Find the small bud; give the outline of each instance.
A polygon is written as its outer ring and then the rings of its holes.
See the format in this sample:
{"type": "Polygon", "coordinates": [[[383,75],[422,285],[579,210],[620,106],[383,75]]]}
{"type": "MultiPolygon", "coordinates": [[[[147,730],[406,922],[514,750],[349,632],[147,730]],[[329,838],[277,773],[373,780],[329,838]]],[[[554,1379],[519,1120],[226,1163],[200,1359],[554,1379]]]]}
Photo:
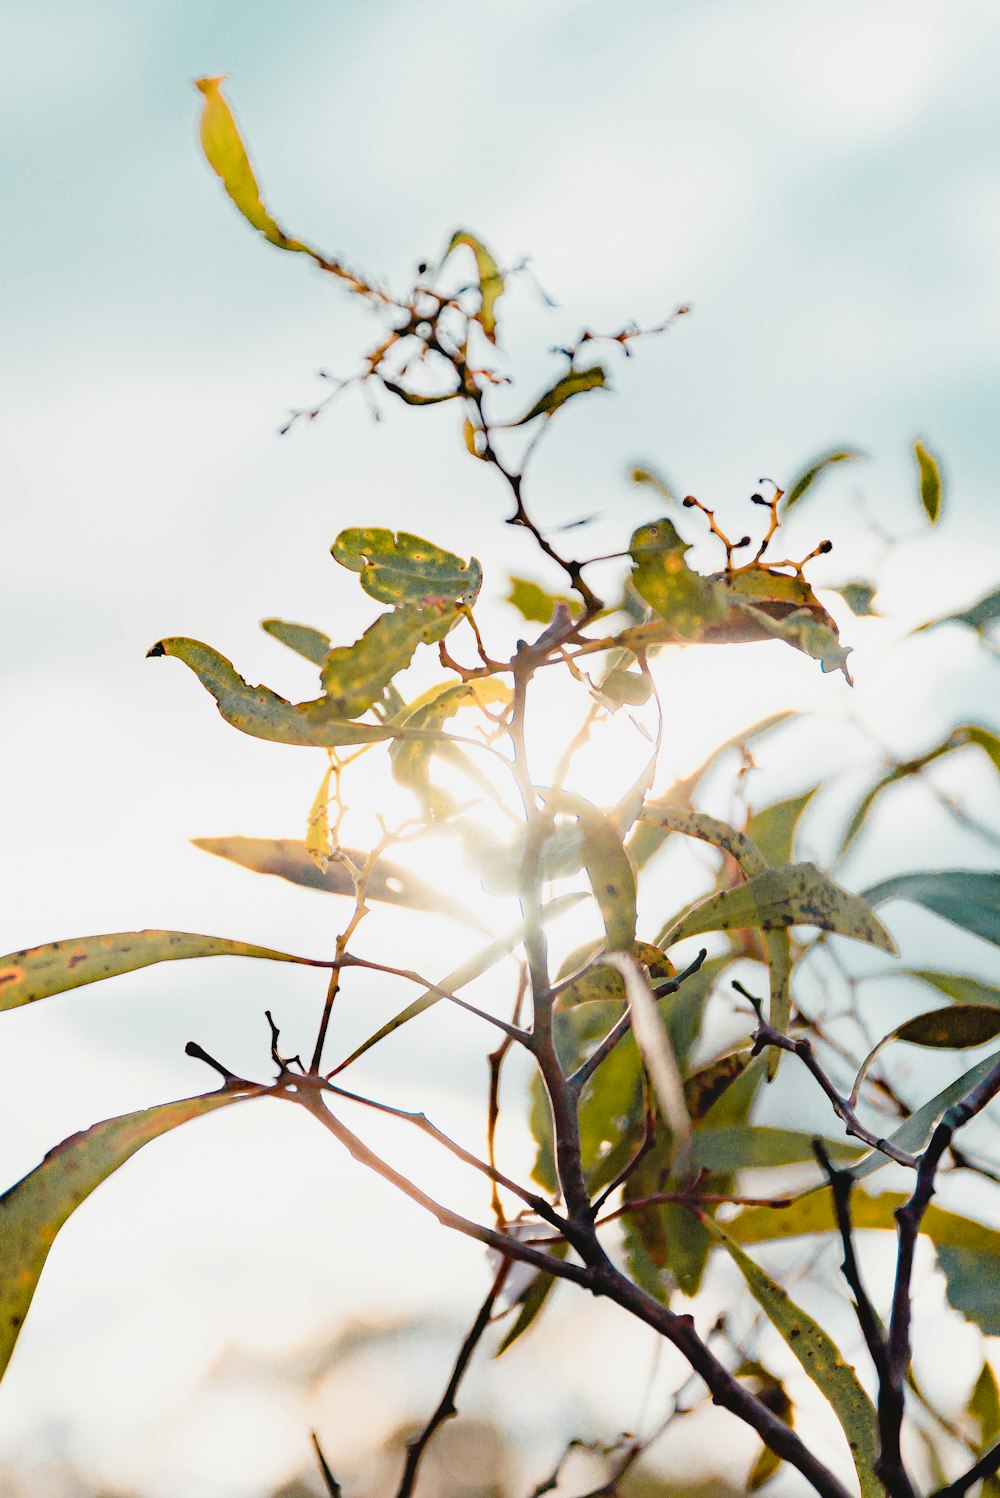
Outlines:
{"type": "Polygon", "coordinates": [[[697,502],[694,496],[688,495],[682,501],[682,505],[685,507],[693,507],[697,502]]]}
{"type": "Polygon", "coordinates": [[[831,552],[833,548],[833,543],[829,540],[823,540],[817,549],[819,554],[825,554],[831,552]]]}
{"type": "Polygon", "coordinates": [[[422,276],[426,274],[428,269],[428,263],[422,260],[417,267],[417,271],[418,275],[422,276]]]}
{"type": "Polygon", "coordinates": [[[755,493],[750,496],[750,502],[759,505],[765,505],[768,503],[760,493],[755,493]]]}
{"type": "Polygon", "coordinates": [[[748,535],[744,535],[739,541],[734,544],[733,550],[741,549],[751,544],[751,537],[748,535]]]}

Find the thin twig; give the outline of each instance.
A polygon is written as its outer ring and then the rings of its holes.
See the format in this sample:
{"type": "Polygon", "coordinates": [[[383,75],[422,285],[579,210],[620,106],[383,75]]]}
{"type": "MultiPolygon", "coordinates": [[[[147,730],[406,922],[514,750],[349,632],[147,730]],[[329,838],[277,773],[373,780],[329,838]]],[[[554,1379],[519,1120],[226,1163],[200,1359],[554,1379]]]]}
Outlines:
{"type": "Polygon", "coordinates": [[[329,1498],[342,1498],[342,1489],[335,1477],[324,1455],[316,1431],[310,1431],[310,1438],[329,1498]]]}
{"type": "Polygon", "coordinates": [[[477,1346],[490,1323],[493,1308],[510,1271],[511,1261],[506,1258],[501,1265],[469,1331],[463,1341],[446,1388],[437,1407],[417,1437],[407,1443],[407,1456],[396,1498],[411,1498],[420,1463],[427,1446],[440,1426],[458,1413],[455,1397],[468,1365],[477,1346]]]}
{"type": "MultiPolygon", "coordinates": [[[[631,1008],[627,1008],[623,1014],[592,1053],[568,1079],[568,1085],[579,1095],[588,1080],[631,1028],[632,1021],[631,1008]]],[[[707,956],[707,949],[702,948],[690,965],[674,978],[656,985],[653,990],[657,999],[677,992],[683,983],[700,969],[707,956]]]]}

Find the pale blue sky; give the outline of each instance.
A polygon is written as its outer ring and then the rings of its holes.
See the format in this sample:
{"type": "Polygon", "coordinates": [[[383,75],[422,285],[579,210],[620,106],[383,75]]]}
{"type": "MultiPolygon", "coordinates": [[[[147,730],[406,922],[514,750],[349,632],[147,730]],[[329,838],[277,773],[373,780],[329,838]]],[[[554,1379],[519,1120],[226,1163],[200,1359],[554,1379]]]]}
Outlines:
{"type": "MultiPolygon", "coordinates": [[[[540,383],[546,370],[536,353],[579,327],[655,321],[686,300],[694,314],[613,372],[614,394],[567,412],[538,465],[536,506],[547,524],[601,511],[586,545],[618,547],[650,507],[623,479],[631,460],[650,459],[741,527],[744,498],[761,473],[787,480],[815,452],[846,441],[872,454],[868,467],[837,470],[797,523],[804,548],[828,533],[839,543],[820,575],[834,583],[865,569],[874,549],[857,538],[857,495],[891,527],[919,527],[911,444],[921,434],[944,461],[949,497],[940,535],[888,557],[890,594],[914,620],[996,585],[1000,459],[1000,11],[991,0],[861,0],[804,6],[798,0],[505,3],[215,0],[211,2],[38,4],[6,7],[0,98],[5,216],[2,445],[5,740],[0,950],[91,931],[160,925],[259,938],[306,951],[327,939],[331,914],[320,899],[233,872],[187,848],[191,835],[236,832],[296,836],[319,775],[318,759],[236,739],[178,664],[143,659],[160,635],[181,632],[212,641],[250,677],[305,696],[311,677],[256,628],[264,615],[297,616],[348,639],[367,616],[327,549],[340,527],[364,520],[422,532],[499,567],[486,593],[499,598],[504,566],[534,567],[524,538],[497,529],[504,499],[461,448],[452,414],[391,410],[380,428],[351,400],[282,441],[275,436],[288,408],[316,398],[318,367],[348,373],[372,325],[308,264],[267,247],[237,216],[197,151],[195,75],[224,71],[270,207],[290,229],[399,284],[461,224],[479,232],[509,264],[527,255],[559,309],[545,309],[525,282],[508,296],[507,347],[540,383]]],[[[86,1305],[128,1283],[124,1314],[143,1315],[179,1254],[192,1287],[206,1268],[191,1246],[165,1237],[176,1218],[226,1256],[204,1224],[215,1198],[203,1180],[189,1208],[180,1203],[200,1160],[211,1158],[243,1238],[269,1245],[239,1271],[248,1297],[295,1254],[295,1236],[272,1228],[240,1145],[253,1138],[259,1180],[282,1181],[281,1131],[273,1155],[233,1117],[156,1148],[82,1213],[71,1250],[54,1257],[0,1403],[0,1456],[12,1463],[36,1451],[49,1418],[96,1472],[196,1498],[256,1497],[207,1461],[201,1475],[123,1466],[121,1434],[48,1377],[63,1326],[89,1327],[108,1405],[119,1371],[86,1305]],[[139,1233],[150,1276],[107,1266],[107,1233],[139,1233]],[[166,1205],[156,1192],[162,1171],[178,1193],[166,1205]]],[[[4,1017],[10,1045],[0,1162],[12,1180],[57,1139],[97,1118],[205,1084],[181,1048],[192,1034],[239,1065],[261,1066],[270,976],[166,969],[4,1017]],[[53,1082],[43,1103],[19,1060],[46,1055],[53,1082]]],[[[932,645],[924,697],[894,708],[876,652],[854,701],[900,750],[989,703],[959,680],[968,645],[950,637],[932,645]]],[[[302,1283],[335,1314],[378,1293],[371,1261],[352,1301],[322,1255],[310,1253],[302,1283]]],[[[312,1023],[312,987],[282,978],[292,1033],[312,1023]]],[[[449,1242],[440,1263],[476,1295],[478,1264],[449,1242]]],[[[877,872],[913,855],[913,828],[899,826],[877,872]]],[[[469,1101],[442,1086],[442,1105],[464,1120],[469,1101]]],[[[157,1419],[132,1390],[139,1433],[157,1419]]],[[[334,1209],[319,1205],[315,1222],[334,1232],[334,1209]]]]}

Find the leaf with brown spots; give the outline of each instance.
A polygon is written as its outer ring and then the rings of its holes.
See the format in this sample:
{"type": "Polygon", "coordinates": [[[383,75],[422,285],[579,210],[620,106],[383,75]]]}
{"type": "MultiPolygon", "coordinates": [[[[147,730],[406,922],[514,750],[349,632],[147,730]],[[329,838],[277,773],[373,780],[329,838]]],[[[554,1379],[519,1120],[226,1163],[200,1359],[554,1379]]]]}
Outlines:
{"type": "Polygon", "coordinates": [[[680,919],[670,932],[664,946],[702,932],[754,926],[766,932],[801,924],[814,926],[870,944],[881,950],[895,955],[896,945],[864,899],[839,887],[811,863],[798,863],[770,869],[747,880],[742,886],[709,897],[680,919]]]}
{"type": "Polygon", "coordinates": [[[145,1144],[190,1119],[238,1101],[261,1095],[266,1089],[249,1083],[106,1120],[69,1138],[47,1154],[41,1164],[0,1198],[0,1377],[7,1366],[52,1243],[63,1224],[94,1189],[145,1144]]]}
{"type": "Polygon", "coordinates": [[[144,930],[58,941],[0,957],[0,1010],[9,1010],[64,991],[166,961],[215,956],[241,956],[316,966],[329,964],[250,944],[210,936],[166,930],[144,930]]]}
{"type": "Polygon", "coordinates": [[[546,805],[553,813],[565,813],[576,817],[583,837],[584,860],[591,886],[605,924],[608,952],[631,952],[635,938],[636,918],[636,883],[634,870],[623,845],[622,837],[612,819],[583,798],[567,791],[546,792],[546,805]]]}

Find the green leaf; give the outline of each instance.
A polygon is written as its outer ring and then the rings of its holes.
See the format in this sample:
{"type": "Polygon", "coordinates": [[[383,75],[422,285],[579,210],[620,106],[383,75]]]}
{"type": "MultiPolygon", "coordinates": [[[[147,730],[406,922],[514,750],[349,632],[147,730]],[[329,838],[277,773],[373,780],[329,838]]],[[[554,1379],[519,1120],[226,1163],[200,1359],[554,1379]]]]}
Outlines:
{"type": "Polygon", "coordinates": [[[462,616],[456,604],[440,603],[427,607],[417,604],[405,604],[378,617],[354,645],[333,647],[322,662],[321,680],[332,713],[341,718],[353,719],[367,711],[379,700],[390,681],[409,665],[418,644],[438,642],[446,636],[462,616]]]}
{"type": "Polygon", "coordinates": [[[852,1105],[856,1102],[861,1084],[875,1058],[885,1046],[896,1040],[927,1048],[964,1049],[981,1046],[1000,1035],[1000,1010],[992,1006],[979,1004],[958,1004],[918,1015],[900,1025],[879,1040],[861,1063],[851,1094],[852,1105]]]}
{"type": "Polygon", "coordinates": [[[903,969],[894,971],[892,976],[913,976],[935,988],[956,1002],[966,1004],[987,1004],[1000,1009],[1000,988],[975,977],[932,970],[903,969]]]}
{"type": "MultiPolygon", "coordinates": [[[[303,841],[292,839],[272,839],[233,836],[192,839],[195,847],[255,872],[276,876],[298,885],[355,898],[355,882],[347,865],[332,858],[325,871],[319,869],[310,857],[303,841]]],[[[473,911],[426,882],[402,866],[380,857],[366,884],[366,899],[444,915],[487,934],[491,930],[473,911]]],[[[355,867],[362,867],[369,856],[364,850],[344,848],[343,853],[355,867]]]]}
{"type": "Polygon", "coordinates": [[[734,889],[723,891],[701,902],[674,926],[663,946],[703,932],[752,926],[767,932],[801,924],[814,926],[868,943],[881,950],[895,954],[894,941],[872,912],[864,898],[842,889],[810,863],[799,863],[766,870],[734,889]]]}
{"type": "Polygon", "coordinates": [[[287,251],[305,253],[320,261],[324,258],[309,245],[286,235],[263,204],[255,176],[230,108],[221,91],[225,76],[198,78],[194,83],[205,98],[199,130],[202,147],[209,164],[221,179],[226,192],[246,219],[271,243],[287,251]]]}
{"type": "Polygon", "coordinates": [[[878,904],[891,899],[904,899],[920,905],[926,909],[992,943],[1000,945],[1000,874],[990,871],[942,870],[900,875],[880,882],[864,892],[863,898],[871,904],[878,904]]]}
{"type": "Polygon", "coordinates": [[[215,699],[220,713],[230,725],[251,736],[290,745],[326,748],[377,742],[393,737],[393,729],[378,725],[349,722],[339,716],[327,696],[293,705],[265,686],[251,687],[235,670],[232,663],[211,647],[192,639],[173,637],[158,642],[148,653],[149,657],[172,656],[180,660],[192,670],[215,699]]]}
{"type": "Polygon", "coordinates": [[[686,806],[660,802],[643,804],[639,817],[641,822],[702,840],[730,854],[748,877],[765,872],[768,863],[752,838],[720,820],[686,806]]]}
{"type": "Polygon", "coordinates": [[[786,493],[783,500],[783,508],[786,513],[799,501],[812,486],[816,479],[832,466],[847,461],[855,461],[863,459],[865,455],[855,450],[842,449],[832,451],[815,459],[800,473],[786,493]]]}
{"type": "MultiPolygon", "coordinates": [[[[376,1044],[443,999],[439,989],[451,994],[478,978],[510,954],[524,937],[524,926],[522,922],[467,960],[443,978],[435,988],[426,990],[340,1062],[334,1070],[340,1072],[376,1044]]],[[[578,904],[583,897],[580,893],[571,893],[556,898],[543,908],[542,919],[545,924],[557,918],[578,904]]]]}
{"type": "Polygon", "coordinates": [[[330,641],[328,636],[311,627],[274,618],[261,620],[261,628],[267,633],[298,654],[317,666],[321,666],[330,648],[330,641]]]}
{"type": "Polygon", "coordinates": [[[84,1132],[75,1134],[47,1154],[41,1164],[0,1198],[0,1351],[0,1374],[5,1371],[52,1243],[62,1225],[95,1188],[145,1144],[190,1119],[238,1101],[259,1095],[266,1089],[247,1084],[102,1121],[84,1132]]]}
{"type": "Polygon", "coordinates": [[[468,246],[475,256],[481,299],[481,304],[477,318],[486,336],[491,342],[495,342],[496,332],[496,304],[505,289],[504,279],[493,256],[478,237],[465,230],[457,230],[453,235],[446,252],[446,259],[457,246],[468,246]]]}
{"type": "Polygon", "coordinates": [[[491,678],[443,685],[432,689],[397,718],[395,726],[405,732],[419,729],[420,737],[400,740],[390,748],[390,758],[394,779],[417,795],[429,820],[442,819],[451,813],[453,802],[450,795],[430,781],[431,762],[438,749],[443,725],[464,706],[486,707],[506,704],[511,694],[506,684],[491,678]]]}
{"type": "MultiPolygon", "coordinates": [[[[968,1070],[915,1111],[895,1130],[888,1136],[888,1140],[898,1148],[914,1154],[920,1152],[928,1142],[934,1129],[947,1109],[959,1102],[989,1074],[1000,1058],[1000,1052],[995,1052],[968,1070]]],[[[851,1174],[858,1180],[883,1168],[890,1161],[883,1152],[874,1150],[851,1169],[851,1174]]]]}
{"type": "Polygon", "coordinates": [[[983,631],[1000,616],[1000,589],[985,596],[969,609],[942,616],[919,626],[915,633],[923,632],[947,623],[958,623],[963,624],[979,632],[983,631]]]}
{"type": "Polygon", "coordinates": [[[583,838],[583,855],[588,877],[605,925],[608,953],[630,953],[635,939],[636,915],[636,887],[635,874],[614,821],[581,797],[566,791],[546,792],[546,804],[549,812],[570,814],[577,819],[583,838]]]}
{"type": "Polygon", "coordinates": [[[636,485],[647,485],[653,488],[666,500],[670,503],[677,504],[681,503],[674,488],[667,481],[660,472],[649,465],[636,465],[630,471],[630,478],[636,485]]]}
{"type": "Polygon", "coordinates": [[[558,606],[568,608],[572,614],[580,610],[580,599],[573,600],[569,595],[551,593],[532,580],[510,574],[509,581],[512,587],[504,600],[513,605],[527,621],[548,624],[558,606]]]}
{"type": "Polygon", "coordinates": [[[818,618],[812,609],[800,608],[781,618],[775,618],[768,612],[746,604],[743,611],[757,622],[764,635],[782,640],[820,662],[823,672],[840,670],[850,685],[851,678],[847,665],[847,658],[852,648],[842,646],[835,628],[827,619],[818,618]]]}
{"type": "Polygon", "coordinates": [[[920,496],[921,502],[931,524],[936,523],[939,517],[942,499],[942,482],[938,461],[928,449],[919,440],[914,443],[914,454],[918,463],[920,496]]]}
{"type": "MultiPolygon", "coordinates": [[[[519,1307],[517,1317],[501,1342],[494,1356],[498,1358],[512,1346],[530,1327],[541,1313],[556,1283],[555,1275],[541,1270],[529,1284],[516,1303],[519,1307]]],[[[564,1259],[568,1251],[568,1244],[561,1242],[552,1246],[550,1251],[555,1258],[564,1259]]]]}
{"type": "Polygon", "coordinates": [[[952,736],[958,745],[962,743],[972,743],[983,749],[990,759],[996,769],[1000,772],[1000,738],[991,732],[977,725],[964,725],[955,729],[952,736]]]}
{"type": "Polygon", "coordinates": [[[871,1400],[858,1381],[855,1371],[844,1359],[828,1333],[810,1316],[792,1301],[785,1290],[757,1265],[717,1223],[706,1217],[703,1221],[709,1232],[728,1252],[742,1273],[753,1296],[787,1344],[807,1374],[831,1405],[849,1444],[860,1482],[862,1498],[884,1498],[884,1489],[874,1470],[880,1451],[877,1414],[871,1400]]]}
{"type": "MultiPolygon", "coordinates": [[[[737,1170],[779,1167],[815,1161],[814,1147],[815,1133],[755,1124],[731,1125],[725,1127],[699,1129],[694,1133],[692,1149],[694,1163],[715,1173],[730,1173],[737,1170]]],[[[854,1163],[863,1152],[861,1148],[839,1139],[825,1139],[824,1143],[832,1160],[854,1163]]]]}
{"type": "MultiPolygon", "coordinates": [[[[988,1361],[984,1361],[967,1406],[967,1413],[978,1425],[978,1438],[974,1444],[975,1454],[981,1455],[994,1445],[1000,1432],[1000,1392],[994,1372],[988,1361]]],[[[994,1475],[985,1479],[981,1491],[981,1498],[997,1498],[1000,1493],[1000,1478],[994,1475]]]]}
{"type": "Polygon", "coordinates": [[[361,585],[368,594],[381,602],[390,604],[421,603],[432,599],[470,605],[476,601],[482,582],[482,567],[474,557],[467,563],[455,555],[417,536],[377,527],[357,527],[343,530],[332,544],[331,553],[339,564],[360,574],[361,585]]]}
{"type": "Polygon", "coordinates": [[[870,788],[857,807],[849,823],[840,847],[841,857],[861,829],[875,801],[889,788],[909,778],[922,773],[925,768],[939,759],[969,744],[982,748],[996,767],[1000,771],[1000,739],[989,731],[977,725],[966,724],[955,727],[943,741],[923,754],[893,766],[870,788]]]}
{"type": "Polygon", "coordinates": [[[65,991],[162,962],[216,956],[240,956],[315,966],[329,964],[254,945],[210,936],[166,930],[145,930],[63,940],[0,956],[0,1010],[12,1009],[65,991]]]}
{"type": "Polygon", "coordinates": [[[878,617],[878,613],[872,606],[874,598],[878,590],[876,584],[860,581],[853,581],[835,590],[842,596],[853,614],[859,617],[878,617]]]}
{"type": "MultiPolygon", "coordinates": [[[[583,1003],[599,1002],[624,1004],[627,1000],[624,979],[619,971],[610,965],[592,959],[598,956],[597,943],[588,943],[585,947],[576,949],[563,963],[558,976],[560,981],[588,963],[583,972],[557,994],[557,1008],[567,1009],[583,1003]]],[[[674,966],[661,950],[649,943],[637,940],[633,942],[632,953],[636,960],[647,968],[652,986],[668,981],[675,975],[674,966]]]]}
{"type": "Polygon", "coordinates": [[[693,571],[686,563],[685,554],[691,547],[680,536],[670,520],[662,519],[637,528],[633,533],[629,548],[634,566],[631,580],[637,592],[681,638],[697,641],[707,625],[722,619],[728,611],[723,592],[717,583],[693,571]]]}
{"type": "Polygon", "coordinates": [[[722,1056],[684,1079],[685,1104],[693,1124],[697,1125],[736,1081],[743,1076],[753,1059],[752,1050],[746,1047],[722,1056]]]}
{"type": "Polygon", "coordinates": [[[945,1273],[947,1298],[950,1305],[979,1327],[986,1336],[1000,1335],[1000,1304],[997,1297],[997,1260],[995,1247],[986,1253],[940,1246],[937,1253],[939,1268],[945,1273]]]}
{"type": "MultiPolygon", "coordinates": [[[[777,1208],[768,1206],[746,1208],[726,1224],[726,1231],[733,1240],[744,1245],[783,1240],[800,1236],[838,1232],[833,1200],[824,1180],[820,1187],[798,1197],[787,1207],[777,1208]]],[[[922,1219],[921,1229],[938,1248],[944,1246],[992,1255],[995,1262],[1000,1254],[1000,1232],[974,1220],[930,1204],[922,1219]]],[[[872,1196],[856,1188],[850,1197],[853,1229],[897,1231],[895,1212],[907,1203],[910,1195],[893,1192],[872,1196]]]]}
{"type": "Polygon", "coordinates": [[[819,787],[818,785],[796,796],[790,797],[754,811],[751,815],[747,827],[746,836],[757,846],[769,866],[776,866],[789,863],[792,857],[795,832],[799,821],[819,787]]]}
{"type": "Polygon", "coordinates": [[[513,427],[521,426],[541,416],[549,417],[570,399],[588,391],[607,388],[607,373],[601,366],[597,365],[590,368],[578,371],[572,370],[561,378],[537,400],[524,415],[506,425],[513,427]]]}

